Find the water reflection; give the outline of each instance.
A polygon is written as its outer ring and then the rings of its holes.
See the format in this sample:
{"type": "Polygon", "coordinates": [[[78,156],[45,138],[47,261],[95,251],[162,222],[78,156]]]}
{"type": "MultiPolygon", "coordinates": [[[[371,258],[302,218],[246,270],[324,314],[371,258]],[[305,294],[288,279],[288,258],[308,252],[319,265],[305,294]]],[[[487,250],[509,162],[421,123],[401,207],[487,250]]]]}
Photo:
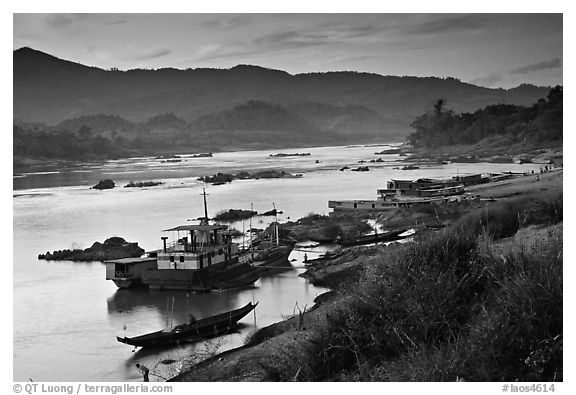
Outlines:
{"type": "Polygon", "coordinates": [[[147,310],[155,312],[159,317],[170,321],[173,325],[177,325],[188,322],[191,314],[198,320],[212,315],[234,309],[249,302],[238,300],[238,294],[233,292],[209,293],[197,294],[174,290],[167,290],[161,291],[142,288],[140,289],[119,289],[107,301],[108,312],[111,317],[118,315],[120,319],[132,313],[137,312],[141,313],[147,310]]]}
{"type": "Polygon", "coordinates": [[[248,318],[244,320],[248,322],[246,323],[241,322],[231,329],[225,334],[210,338],[205,338],[200,341],[194,340],[187,342],[185,340],[180,343],[171,345],[167,345],[160,348],[144,348],[134,349],[130,357],[125,360],[125,365],[129,366],[143,359],[150,359],[154,358],[160,362],[167,359],[172,359],[169,357],[175,353],[181,353],[182,355],[189,356],[196,350],[208,347],[211,345],[217,345],[221,347],[224,343],[224,336],[228,336],[239,335],[243,332],[255,329],[248,318]]]}

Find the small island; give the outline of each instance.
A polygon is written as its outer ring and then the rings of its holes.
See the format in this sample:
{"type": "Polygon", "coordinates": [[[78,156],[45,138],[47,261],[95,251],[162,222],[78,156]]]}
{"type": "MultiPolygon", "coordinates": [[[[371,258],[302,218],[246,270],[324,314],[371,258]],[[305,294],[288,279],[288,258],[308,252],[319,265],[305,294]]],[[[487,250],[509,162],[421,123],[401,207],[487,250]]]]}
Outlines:
{"type": "Polygon", "coordinates": [[[234,222],[244,220],[258,215],[257,211],[238,209],[230,209],[226,211],[224,210],[219,212],[215,215],[213,219],[217,221],[226,222],[234,222]]]}
{"type": "Polygon", "coordinates": [[[148,187],[152,187],[164,184],[164,182],[156,181],[149,181],[137,182],[131,181],[123,187],[128,188],[137,188],[148,187]]]}
{"type": "Polygon", "coordinates": [[[387,149],[374,153],[377,155],[397,154],[403,153],[401,152],[403,151],[399,148],[394,148],[396,149],[387,149]]]}
{"type": "Polygon", "coordinates": [[[213,155],[210,151],[209,153],[202,153],[191,155],[190,158],[202,158],[213,157],[213,155]]]}
{"type": "Polygon", "coordinates": [[[180,155],[170,154],[166,154],[164,155],[159,155],[154,158],[157,159],[170,159],[181,158],[181,156],[180,155]]]}
{"type": "Polygon", "coordinates": [[[312,154],[310,153],[279,153],[275,154],[270,154],[269,157],[294,157],[305,156],[309,156],[312,154]]]}
{"type": "Polygon", "coordinates": [[[218,184],[222,184],[230,182],[235,178],[232,174],[218,172],[217,174],[210,176],[199,177],[198,180],[207,183],[218,184]]]}
{"type": "Polygon", "coordinates": [[[234,222],[243,220],[251,218],[255,216],[275,216],[279,214],[283,214],[283,212],[278,210],[274,209],[261,213],[252,210],[234,209],[227,210],[223,210],[219,212],[215,215],[213,219],[217,221],[226,222],[234,222]]]}
{"type": "Polygon", "coordinates": [[[231,182],[236,179],[245,180],[250,179],[254,179],[285,178],[298,178],[302,177],[302,174],[292,174],[285,171],[273,170],[263,170],[252,173],[244,171],[236,174],[224,173],[220,172],[212,176],[208,176],[198,177],[197,180],[202,181],[206,183],[210,183],[214,185],[220,185],[231,182]]]}
{"type": "Polygon", "coordinates": [[[115,186],[115,184],[113,180],[109,179],[104,179],[106,180],[101,180],[94,186],[91,189],[103,190],[108,189],[113,189],[115,186]]]}
{"type": "Polygon", "coordinates": [[[146,251],[139,247],[137,242],[128,242],[121,237],[114,236],[107,239],[102,243],[96,242],[90,247],[86,249],[69,249],[59,250],[38,255],[38,259],[47,260],[91,261],[102,261],[126,258],[139,257],[146,251]]]}

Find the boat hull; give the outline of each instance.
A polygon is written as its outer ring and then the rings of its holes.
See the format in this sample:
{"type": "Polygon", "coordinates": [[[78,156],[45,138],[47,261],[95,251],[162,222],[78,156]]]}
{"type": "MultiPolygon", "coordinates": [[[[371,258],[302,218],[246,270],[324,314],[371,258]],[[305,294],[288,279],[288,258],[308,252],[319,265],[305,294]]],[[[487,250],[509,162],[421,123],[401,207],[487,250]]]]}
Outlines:
{"type": "Polygon", "coordinates": [[[112,280],[117,287],[121,289],[136,287],[138,283],[134,279],[128,278],[113,278],[112,280]]]}
{"type": "Polygon", "coordinates": [[[255,263],[254,261],[254,266],[262,268],[264,267],[271,268],[283,268],[292,267],[288,259],[294,247],[288,246],[282,246],[278,247],[275,247],[274,251],[264,254],[258,258],[257,257],[255,263]]]}
{"type": "Polygon", "coordinates": [[[166,290],[170,289],[175,290],[186,290],[192,292],[207,292],[215,290],[223,290],[248,286],[257,281],[260,275],[254,267],[246,263],[240,263],[213,271],[205,270],[149,270],[142,273],[142,283],[152,289],[166,290]]]}
{"type": "Polygon", "coordinates": [[[159,331],[131,338],[125,337],[117,337],[117,341],[136,347],[145,347],[149,348],[166,346],[183,343],[198,341],[207,338],[219,336],[228,333],[236,327],[239,321],[251,312],[258,304],[247,303],[244,307],[203,319],[190,324],[179,325],[170,331],[159,331]]]}
{"type": "Polygon", "coordinates": [[[343,247],[348,247],[357,245],[361,245],[374,243],[389,242],[403,239],[410,236],[405,236],[401,235],[406,232],[408,229],[403,229],[401,230],[391,231],[389,232],[362,236],[352,239],[339,240],[338,243],[343,247]]]}

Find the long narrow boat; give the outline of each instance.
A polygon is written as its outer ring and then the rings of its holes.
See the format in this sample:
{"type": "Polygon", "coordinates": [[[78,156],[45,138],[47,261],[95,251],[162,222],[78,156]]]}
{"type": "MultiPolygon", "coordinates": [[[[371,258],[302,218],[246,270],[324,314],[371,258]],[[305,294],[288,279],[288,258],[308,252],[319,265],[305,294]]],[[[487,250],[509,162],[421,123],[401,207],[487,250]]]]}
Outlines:
{"type": "Polygon", "coordinates": [[[160,347],[185,342],[197,341],[203,338],[208,338],[218,336],[227,333],[237,325],[238,321],[254,310],[258,303],[252,304],[250,301],[248,304],[240,308],[195,321],[195,322],[176,326],[169,330],[162,330],[139,336],[130,338],[126,337],[116,337],[119,342],[138,347],[160,347]]]}
{"type": "Polygon", "coordinates": [[[407,229],[398,230],[361,236],[355,238],[347,239],[341,239],[337,240],[337,243],[344,247],[366,244],[382,242],[387,242],[399,240],[410,236],[406,235],[403,235],[403,233],[407,232],[407,229]]]}

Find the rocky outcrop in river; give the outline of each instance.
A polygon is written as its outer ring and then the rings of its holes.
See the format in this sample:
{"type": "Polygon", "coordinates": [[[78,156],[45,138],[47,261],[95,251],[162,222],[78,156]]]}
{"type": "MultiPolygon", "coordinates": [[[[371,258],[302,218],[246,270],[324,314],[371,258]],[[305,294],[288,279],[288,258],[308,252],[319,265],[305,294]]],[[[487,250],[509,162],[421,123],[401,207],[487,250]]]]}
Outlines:
{"type": "Polygon", "coordinates": [[[94,186],[91,188],[94,189],[102,190],[109,189],[113,189],[115,186],[115,184],[113,180],[109,179],[104,179],[106,180],[101,180],[94,186]]]}
{"type": "Polygon", "coordinates": [[[69,249],[55,251],[51,253],[39,254],[37,259],[52,260],[90,261],[102,261],[125,258],[135,257],[139,257],[146,251],[139,247],[137,242],[128,242],[120,237],[111,237],[102,243],[96,242],[90,247],[84,250],[78,249],[71,250],[69,249]]]}

